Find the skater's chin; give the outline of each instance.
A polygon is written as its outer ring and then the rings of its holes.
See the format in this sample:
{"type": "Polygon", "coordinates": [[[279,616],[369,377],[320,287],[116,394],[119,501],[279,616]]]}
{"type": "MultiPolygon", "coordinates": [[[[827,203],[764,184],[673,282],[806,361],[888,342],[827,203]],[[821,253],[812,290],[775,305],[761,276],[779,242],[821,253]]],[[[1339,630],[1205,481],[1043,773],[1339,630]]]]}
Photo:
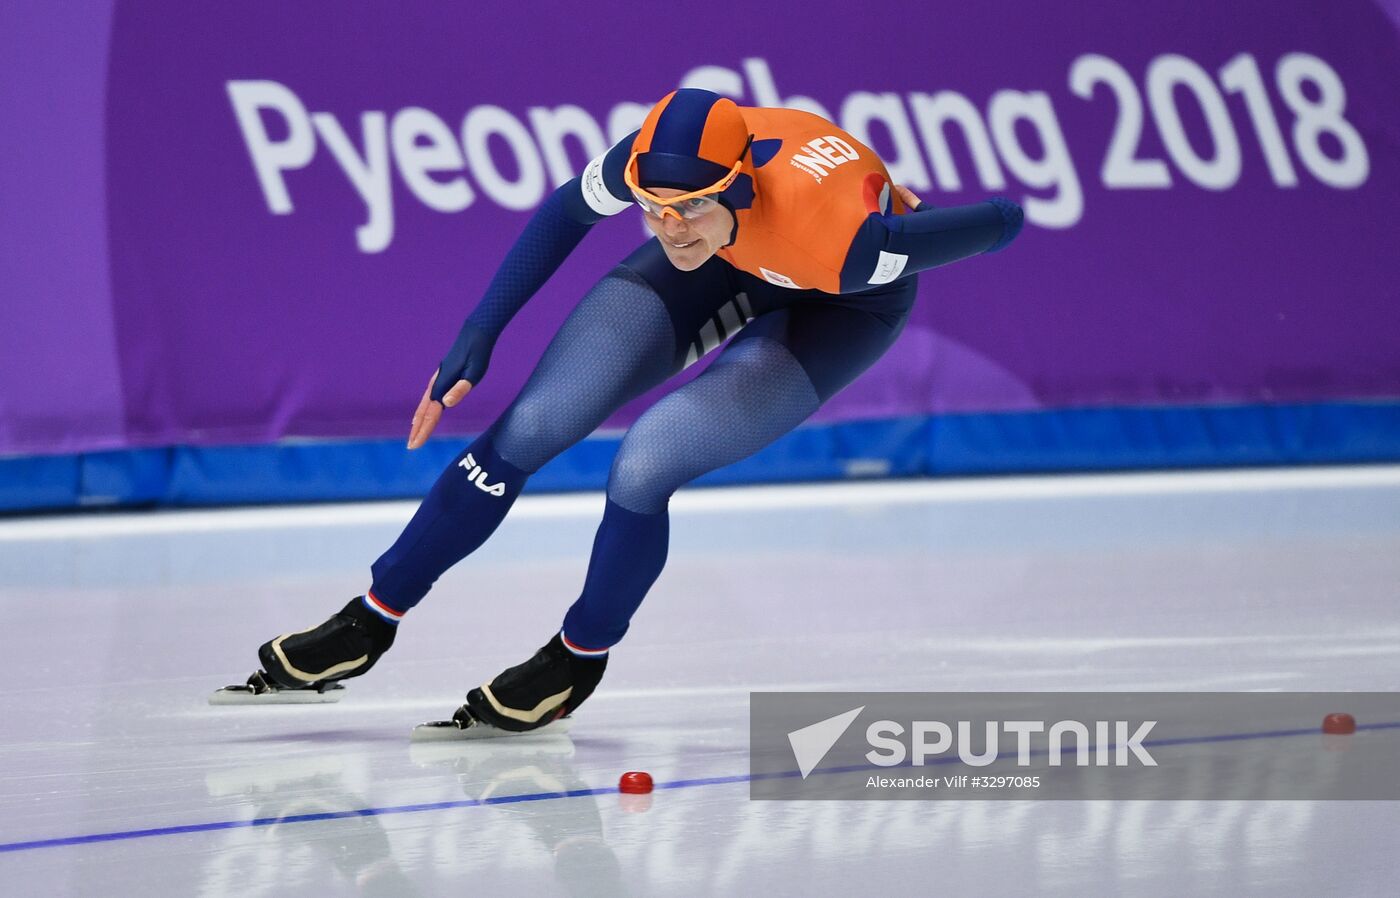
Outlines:
{"type": "Polygon", "coordinates": [[[682,248],[670,246],[663,238],[662,243],[663,249],[668,259],[675,268],[682,271],[692,271],[700,267],[713,256],[714,252],[702,246],[703,241],[697,241],[692,245],[682,248]]]}

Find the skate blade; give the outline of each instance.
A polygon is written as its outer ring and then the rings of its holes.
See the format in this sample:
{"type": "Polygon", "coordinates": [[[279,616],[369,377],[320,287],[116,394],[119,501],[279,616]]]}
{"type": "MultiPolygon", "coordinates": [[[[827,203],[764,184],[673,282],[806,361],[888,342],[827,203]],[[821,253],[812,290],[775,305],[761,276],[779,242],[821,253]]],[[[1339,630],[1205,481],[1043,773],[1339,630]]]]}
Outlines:
{"type": "Polygon", "coordinates": [[[253,705],[335,703],[340,701],[345,691],[345,686],[338,684],[330,684],[323,690],[311,688],[286,689],[278,687],[270,687],[264,691],[256,692],[247,684],[238,684],[221,688],[209,696],[209,705],[253,705]]]}
{"type": "Polygon", "coordinates": [[[503,738],[535,738],[567,735],[571,726],[571,718],[565,717],[533,730],[522,732],[510,731],[475,721],[470,727],[462,728],[454,720],[444,720],[427,722],[414,727],[410,735],[412,742],[443,742],[503,738]]]}

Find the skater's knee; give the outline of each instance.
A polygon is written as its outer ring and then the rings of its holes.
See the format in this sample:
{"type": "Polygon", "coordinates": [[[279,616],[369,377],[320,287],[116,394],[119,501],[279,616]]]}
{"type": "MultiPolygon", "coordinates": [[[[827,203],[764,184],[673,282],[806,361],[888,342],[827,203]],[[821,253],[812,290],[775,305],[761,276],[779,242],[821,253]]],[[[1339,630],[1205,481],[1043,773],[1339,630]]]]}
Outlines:
{"type": "Polygon", "coordinates": [[[643,514],[653,514],[665,509],[671,495],[689,478],[682,470],[677,450],[660,426],[646,422],[645,417],[627,433],[613,461],[607,487],[607,494],[614,502],[631,511],[643,514]]]}
{"type": "Polygon", "coordinates": [[[536,395],[520,397],[507,411],[493,429],[493,444],[502,458],[523,471],[533,472],[565,448],[558,424],[560,418],[555,400],[536,395]]]}

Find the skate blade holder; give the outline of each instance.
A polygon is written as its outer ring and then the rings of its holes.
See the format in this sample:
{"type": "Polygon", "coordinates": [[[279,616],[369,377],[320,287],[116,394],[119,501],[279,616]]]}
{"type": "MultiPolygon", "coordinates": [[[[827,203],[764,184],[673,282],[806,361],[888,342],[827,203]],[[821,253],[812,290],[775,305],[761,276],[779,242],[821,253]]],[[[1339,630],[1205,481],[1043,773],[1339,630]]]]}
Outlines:
{"type": "Polygon", "coordinates": [[[443,720],[427,722],[414,727],[410,736],[412,742],[442,742],[502,738],[545,738],[568,735],[572,722],[570,717],[563,717],[536,729],[520,732],[507,730],[474,720],[471,725],[464,727],[454,720],[443,720]]]}
{"type": "Polygon", "coordinates": [[[299,704],[336,703],[343,697],[346,688],[340,683],[329,681],[298,688],[283,688],[254,673],[248,683],[227,686],[215,691],[209,698],[209,705],[299,704]]]}

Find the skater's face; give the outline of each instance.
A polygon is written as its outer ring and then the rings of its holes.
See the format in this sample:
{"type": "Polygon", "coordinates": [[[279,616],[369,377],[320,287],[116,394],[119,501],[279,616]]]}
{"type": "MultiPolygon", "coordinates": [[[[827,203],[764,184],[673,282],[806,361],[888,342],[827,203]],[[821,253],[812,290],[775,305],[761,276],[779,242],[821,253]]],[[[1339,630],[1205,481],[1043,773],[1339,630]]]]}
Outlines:
{"type": "MultiPolygon", "coordinates": [[[[689,271],[699,267],[730,241],[734,226],[734,217],[725,206],[716,204],[715,208],[703,215],[690,219],[683,219],[673,215],[656,216],[644,211],[644,218],[650,230],[656,234],[669,260],[678,270],[689,271]]],[[[683,195],[684,191],[666,188],[654,188],[650,192],[663,199],[683,195]]]]}

